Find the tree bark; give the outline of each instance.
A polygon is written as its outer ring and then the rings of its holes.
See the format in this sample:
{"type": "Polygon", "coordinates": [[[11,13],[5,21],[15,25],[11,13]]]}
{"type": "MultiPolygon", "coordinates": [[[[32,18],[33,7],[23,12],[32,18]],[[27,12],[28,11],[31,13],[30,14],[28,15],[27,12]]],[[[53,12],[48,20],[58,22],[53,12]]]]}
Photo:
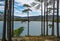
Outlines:
{"type": "Polygon", "coordinates": [[[14,34],[13,36],[14,24],[14,0],[12,0],[12,13],[11,18],[12,16],[11,21],[12,19],[11,23],[12,21],[11,27],[12,33],[11,31],[12,35],[13,38],[14,34]]]}
{"type": "Polygon", "coordinates": [[[29,35],[29,12],[27,13],[28,21],[28,37],[29,35]]]}
{"type": "Polygon", "coordinates": [[[6,19],[7,7],[7,0],[5,0],[5,5],[4,12],[4,16],[3,27],[3,34],[2,41],[6,41],[6,19]]]}
{"type": "Polygon", "coordinates": [[[8,41],[12,41],[11,38],[11,10],[12,0],[8,0],[8,9],[7,20],[7,37],[8,41]]]}
{"type": "Polygon", "coordinates": [[[44,37],[45,35],[45,1],[44,3],[44,37]]]}
{"type": "Polygon", "coordinates": [[[44,30],[43,25],[43,10],[42,6],[43,8],[42,1],[42,0],[41,1],[41,34],[43,37],[44,33],[44,31],[43,28],[44,30]]]}
{"type": "Polygon", "coordinates": [[[57,0],[57,36],[59,39],[59,0],[57,0]]]}
{"type": "MultiPolygon", "coordinates": [[[[48,2],[47,2],[46,6],[47,4],[47,8],[46,19],[46,34],[48,37],[48,2]]],[[[47,1],[48,1],[48,0],[47,0],[47,1]]]]}
{"type": "Polygon", "coordinates": [[[55,6],[55,0],[53,0],[53,16],[52,27],[52,36],[54,36],[54,18],[55,6]]]}

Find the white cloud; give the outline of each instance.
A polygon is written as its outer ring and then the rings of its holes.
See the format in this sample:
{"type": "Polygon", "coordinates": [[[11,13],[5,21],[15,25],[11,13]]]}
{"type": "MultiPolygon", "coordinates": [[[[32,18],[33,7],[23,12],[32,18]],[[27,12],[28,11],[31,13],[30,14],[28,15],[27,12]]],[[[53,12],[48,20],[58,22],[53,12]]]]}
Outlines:
{"type": "MultiPolygon", "coordinates": [[[[23,4],[30,4],[30,3],[35,2],[34,0],[15,0],[15,2],[17,2],[18,4],[15,4],[15,7],[17,7],[14,9],[15,11],[14,11],[14,14],[15,16],[27,16],[27,14],[22,14],[21,11],[18,10],[18,9],[15,9],[18,8],[18,6],[24,5],[23,4]]],[[[30,9],[32,9],[32,12],[31,13],[30,16],[36,16],[36,15],[40,15],[41,12],[41,8],[39,10],[37,10],[35,8],[38,4],[30,9]],[[32,14],[32,12],[39,12],[37,14],[32,14]]],[[[4,10],[4,6],[0,6],[0,10],[4,10]]],[[[3,0],[2,2],[0,2],[0,4],[4,4],[3,0]]],[[[57,5],[55,4],[55,5],[57,5]]],[[[60,8],[60,6],[59,7],[60,8]]],[[[45,9],[43,8],[43,9],[45,9]]],[[[55,6],[56,7],[56,6],[55,6]]],[[[60,10],[59,10],[60,11],[60,10]]],[[[44,11],[43,11],[44,12],[44,11]]],[[[60,13],[60,12],[59,13],[60,13]]],[[[60,14],[59,15],[60,15],[60,14]]]]}
{"type": "Polygon", "coordinates": [[[0,10],[4,10],[4,6],[0,6],[0,10]]]}
{"type": "Polygon", "coordinates": [[[20,16],[23,17],[28,15],[24,14],[26,15],[22,14],[13,14],[16,16],[20,16]]]}
{"type": "MultiPolygon", "coordinates": [[[[27,15],[28,14],[19,13],[13,14],[16,16],[26,17],[27,15]]],[[[30,14],[28,15],[30,16],[38,16],[40,14],[32,14],[34,15],[30,14]]]]}
{"type": "Polygon", "coordinates": [[[24,4],[26,3],[29,4],[35,0],[17,0],[19,1],[15,0],[16,2],[24,4]]]}
{"type": "MultiPolygon", "coordinates": [[[[19,6],[25,4],[29,4],[35,1],[33,0],[17,0],[19,1],[15,0],[15,2],[21,3],[20,4],[16,4],[19,6]]],[[[40,10],[36,10],[35,7],[30,8],[32,9],[32,11],[29,15],[29,16],[33,16],[40,15],[41,10],[40,12],[40,10]],[[32,12],[39,12],[39,14],[32,14],[32,12]]],[[[23,14],[20,12],[22,11],[19,12],[17,9],[15,12],[16,17],[17,16],[27,16],[26,12],[25,14],[23,14]],[[16,13],[17,13],[17,14],[16,15],[16,13]]]]}
{"type": "Polygon", "coordinates": [[[0,4],[4,4],[4,1],[1,1],[0,4]]]}

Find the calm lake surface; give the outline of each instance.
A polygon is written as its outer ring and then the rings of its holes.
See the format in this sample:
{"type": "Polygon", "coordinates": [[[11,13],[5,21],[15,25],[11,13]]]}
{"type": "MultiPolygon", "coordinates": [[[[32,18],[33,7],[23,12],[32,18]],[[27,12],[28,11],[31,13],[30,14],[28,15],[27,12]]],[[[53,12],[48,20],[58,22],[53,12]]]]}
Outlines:
{"type": "MultiPolygon", "coordinates": [[[[29,22],[29,30],[30,32],[29,33],[30,35],[32,35],[32,36],[38,36],[41,35],[41,21],[31,21],[29,22]]],[[[24,27],[24,30],[23,33],[21,34],[21,36],[24,36],[27,35],[27,29],[28,29],[28,27],[27,27],[27,21],[22,23],[21,21],[14,21],[14,29],[20,28],[19,27],[24,27]]],[[[3,21],[0,21],[0,39],[2,37],[2,31],[3,31],[3,21]]],[[[56,22],[54,23],[54,32],[56,36],[56,22]]],[[[48,30],[48,34],[51,35],[51,28],[48,28],[49,30],[48,30]]],[[[48,22],[48,24],[52,24],[52,22],[48,22]]],[[[42,24],[42,27],[44,24],[42,24]]],[[[60,22],[59,25],[60,25],[60,22]]],[[[43,22],[42,22],[43,23],[43,22]]],[[[49,26],[48,27],[49,27],[49,26]]],[[[59,26],[60,27],[60,26],[59,26]]],[[[45,29],[46,29],[46,28],[45,29]]],[[[60,29],[60,28],[59,29],[60,29]]]]}

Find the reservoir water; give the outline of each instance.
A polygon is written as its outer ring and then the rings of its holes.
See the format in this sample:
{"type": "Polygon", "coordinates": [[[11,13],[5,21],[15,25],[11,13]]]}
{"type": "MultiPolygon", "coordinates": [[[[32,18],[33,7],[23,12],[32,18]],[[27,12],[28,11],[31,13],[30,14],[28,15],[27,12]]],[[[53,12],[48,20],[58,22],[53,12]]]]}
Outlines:
{"type": "MultiPolygon", "coordinates": [[[[31,36],[40,36],[41,35],[41,21],[31,21],[29,22],[29,33],[31,36]]],[[[14,29],[20,28],[19,27],[24,27],[24,31],[22,32],[21,36],[24,36],[27,35],[27,29],[28,29],[28,26],[27,26],[27,21],[26,22],[21,22],[21,21],[14,21],[14,29]]],[[[2,38],[2,31],[3,31],[3,21],[0,21],[0,38],[2,38]]],[[[54,22],[54,33],[56,35],[56,32],[58,32],[56,31],[56,22],[54,22]]],[[[48,26],[48,34],[51,35],[51,32],[52,31],[51,28],[48,26]]],[[[52,24],[52,22],[48,22],[48,24],[52,24]]],[[[42,26],[44,26],[44,24],[42,24],[42,26]]],[[[60,25],[60,23],[59,24],[60,25]]],[[[60,26],[59,27],[60,27],[60,26]]],[[[46,28],[45,28],[46,29],[46,28]]],[[[60,29],[60,28],[59,29],[60,29]]],[[[46,31],[46,30],[45,30],[46,31]]],[[[60,33],[59,34],[60,34],[60,33]]]]}

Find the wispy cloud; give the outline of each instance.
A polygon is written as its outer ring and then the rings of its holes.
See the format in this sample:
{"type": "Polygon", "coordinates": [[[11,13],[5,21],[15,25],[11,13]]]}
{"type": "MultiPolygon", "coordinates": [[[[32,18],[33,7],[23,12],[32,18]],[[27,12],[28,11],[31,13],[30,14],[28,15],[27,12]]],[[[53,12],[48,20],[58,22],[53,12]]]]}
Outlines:
{"type": "MultiPolygon", "coordinates": [[[[23,8],[24,10],[23,4],[30,4],[35,0],[15,0],[14,5],[14,15],[17,16],[23,16],[21,17],[26,16],[28,15],[26,13],[22,13],[23,8]]],[[[32,10],[32,12],[30,12],[29,16],[35,16],[40,15],[40,13],[41,11],[34,9],[36,8],[31,8],[32,10]]],[[[4,9],[4,1],[1,1],[0,4],[0,11],[3,11],[4,9]]]]}
{"type": "Polygon", "coordinates": [[[4,6],[4,1],[2,1],[1,0],[0,5],[4,6]]]}
{"type": "Polygon", "coordinates": [[[4,6],[0,6],[0,10],[4,10],[4,6]]]}
{"type": "Polygon", "coordinates": [[[23,4],[27,3],[28,4],[32,3],[34,0],[17,0],[19,1],[15,0],[17,2],[23,4]]]}

